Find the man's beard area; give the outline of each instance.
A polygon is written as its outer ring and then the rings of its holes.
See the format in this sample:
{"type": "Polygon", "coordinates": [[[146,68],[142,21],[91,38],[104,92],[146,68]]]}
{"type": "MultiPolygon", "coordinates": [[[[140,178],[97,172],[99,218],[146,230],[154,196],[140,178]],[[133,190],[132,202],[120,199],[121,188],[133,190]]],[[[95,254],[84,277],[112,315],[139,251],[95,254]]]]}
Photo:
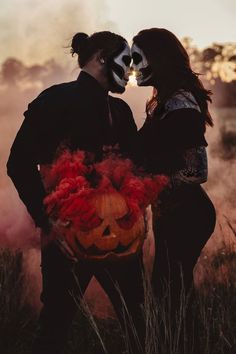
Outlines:
{"type": "Polygon", "coordinates": [[[122,43],[122,45],[108,58],[106,67],[107,69],[107,75],[109,82],[110,87],[109,90],[113,93],[120,93],[120,94],[125,92],[125,88],[128,80],[127,81],[125,77],[127,74],[127,70],[129,71],[130,67],[128,62],[126,61],[129,57],[131,62],[130,50],[126,43],[122,43]]]}
{"type": "Polygon", "coordinates": [[[113,73],[115,72],[119,77],[121,79],[123,78],[125,73],[124,72],[123,68],[117,64],[112,60],[111,60],[107,63],[106,74],[108,79],[109,87],[109,91],[111,91],[113,93],[120,93],[120,94],[125,92],[125,85],[124,87],[119,85],[116,81],[113,73]]]}

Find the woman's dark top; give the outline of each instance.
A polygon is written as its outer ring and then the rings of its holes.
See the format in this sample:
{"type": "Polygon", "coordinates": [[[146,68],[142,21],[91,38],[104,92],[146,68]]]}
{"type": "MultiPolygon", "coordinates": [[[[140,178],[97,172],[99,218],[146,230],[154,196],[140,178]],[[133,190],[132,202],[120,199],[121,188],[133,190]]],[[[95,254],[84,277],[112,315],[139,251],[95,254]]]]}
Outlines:
{"type": "Polygon", "coordinates": [[[82,71],[76,81],[55,85],[45,90],[28,106],[28,110],[24,113],[25,118],[12,146],[10,156],[7,164],[8,172],[21,198],[35,222],[37,226],[43,227],[48,222],[43,206],[43,200],[45,196],[45,192],[39,171],[38,165],[51,163],[55,157],[56,151],[61,144],[66,144],[73,150],[78,149],[93,152],[97,159],[101,158],[104,145],[112,145],[119,144],[121,153],[128,154],[132,141],[136,136],[137,129],[130,108],[123,100],[110,96],[93,77],[82,71]],[[110,115],[112,119],[111,125],[110,115]]]}
{"type": "Polygon", "coordinates": [[[170,183],[168,188],[160,195],[159,205],[162,212],[169,210],[182,203],[186,198],[190,198],[199,191],[200,184],[206,182],[207,178],[207,160],[206,149],[207,143],[204,136],[205,130],[205,118],[192,94],[181,89],[167,101],[164,108],[161,112],[156,109],[146,120],[143,126],[138,133],[139,156],[142,156],[141,163],[145,170],[154,174],[164,174],[170,177],[170,183]]]}

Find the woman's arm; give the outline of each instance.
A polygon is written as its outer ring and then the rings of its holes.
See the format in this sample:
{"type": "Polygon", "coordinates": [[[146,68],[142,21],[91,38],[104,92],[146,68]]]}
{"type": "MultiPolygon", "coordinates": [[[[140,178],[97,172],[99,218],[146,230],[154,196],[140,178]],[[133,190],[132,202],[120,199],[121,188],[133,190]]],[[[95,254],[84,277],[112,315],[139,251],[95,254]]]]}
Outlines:
{"type": "Polygon", "coordinates": [[[207,181],[208,172],[207,159],[206,149],[203,145],[198,147],[188,149],[183,152],[183,157],[185,164],[185,166],[172,175],[171,178],[173,185],[182,185],[183,183],[192,184],[199,184],[203,183],[207,181]]]}

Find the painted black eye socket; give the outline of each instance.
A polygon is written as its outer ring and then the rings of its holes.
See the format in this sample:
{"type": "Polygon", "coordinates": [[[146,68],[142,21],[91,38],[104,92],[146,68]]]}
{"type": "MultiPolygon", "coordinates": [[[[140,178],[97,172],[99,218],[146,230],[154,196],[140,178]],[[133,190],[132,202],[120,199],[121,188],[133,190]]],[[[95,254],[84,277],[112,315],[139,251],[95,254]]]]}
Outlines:
{"type": "Polygon", "coordinates": [[[134,51],[132,55],[133,63],[137,65],[138,64],[142,61],[142,57],[139,53],[135,52],[134,51]]]}
{"type": "Polygon", "coordinates": [[[131,62],[131,57],[127,55],[126,55],[122,57],[122,59],[126,66],[127,65],[128,66],[131,62]]]}

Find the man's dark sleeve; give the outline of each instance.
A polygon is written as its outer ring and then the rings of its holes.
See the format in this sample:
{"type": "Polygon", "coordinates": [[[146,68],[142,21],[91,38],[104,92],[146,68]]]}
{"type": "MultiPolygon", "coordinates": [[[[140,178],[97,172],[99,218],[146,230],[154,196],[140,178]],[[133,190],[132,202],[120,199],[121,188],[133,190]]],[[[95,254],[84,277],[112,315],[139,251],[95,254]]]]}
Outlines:
{"type": "Polygon", "coordinates": [[[42,109],[38,109],[38,105],[34,103],[29,105],[28,109],[24,114],[25,118],[17,134],[11,149],[9,158],[7,164],[7,173],[12,180],[16,188],[21,199],[27,208],[37,227],[42,227],[45,231],[49,230],[49,222],[43,206],[43,200],[46,194],[38,168],[39,160],[39,142],[41,138],[40,120],[42,120],[42,109]]]}
{"type": "Polygon", "coordinates": [[[123,121],[123,125],[121,129],[121,133],[120,144],[121,152],[129,157],[134,160],[135,158],[136,151],[137,137],[137,127],[134,119],[133,114],[129,106],[125,101],[121,100],[120,101],[120,105],[121,103],[123,113],[122,114],[123,121]]]}

